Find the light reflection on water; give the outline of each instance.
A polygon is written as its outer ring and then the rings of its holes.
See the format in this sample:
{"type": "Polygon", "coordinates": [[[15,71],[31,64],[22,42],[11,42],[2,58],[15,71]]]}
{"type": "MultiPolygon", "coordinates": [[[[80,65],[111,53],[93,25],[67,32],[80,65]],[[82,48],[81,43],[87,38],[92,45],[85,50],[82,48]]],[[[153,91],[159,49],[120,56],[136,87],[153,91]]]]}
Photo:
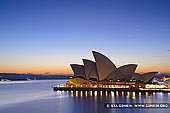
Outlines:
{"type": "MultiPolygon", "coordinates": [[[[170,102],[169,96],[170,98],[170,93],[163,93],[147,92],[128,92],[120,91],[122,92],[115,91],[117,92],[109,91],[65,91],[67,95],[69,95],[71,97],[78,98],[82,97],[86,98],[89,97],[93,97],[104,98],[108,100],[108,102],[120,102],[131,103],[129,102],[138,103],[157,103],[170,102]]],[[[56,91],[59,92],[61,93],[59,94],[63,95],[64,93],[63,94],[60,92],[64,92],[62,91],[56,91]]]]}
{"type": "MultiPolygon", "coordinates": [[[[150,113],[154,111],[155,113],[155,109],[154,108],[150,109],[135,109],[127,108],[122,109],[122,111],[118,111],[121,109],[108,109],[104,108],[104,104],[107,103],[169,103],[170,101],[170,95],[169,93],[165,93],[143,92],[123,92],[125,91],[120,92],[116,91],[117,92],[107,91],[69,91],[65,94],[68,95],[70,96],[68,97],[72,97],[72,103],[70,106],[71,110],[73,108],[79,108],[75,110],[78,112],[82,111],[80,110],[86,110],[84,111],[89,112],[85,109],[90,109],[90,111],[94,113],[111,112],[118,112],[123,113],[123,111],[130,112],[134,111],[137,112],[150,112],[150,113]]],[[[167,110],[167,113],[168,113],[168,109],[164,109],[160,108],[162,109],[157,109],[159,112],[162,111],[165,113],[167,110]]]]}
{"type": "MultiPolygon", "coordinates": [[[[70,100],[69,105],[67,105],[72,112],[71,113],[77,112],[86,113],[115,113],[113,112],[120,113],[124,113],[124,112],[128,113],[137,112],[141,113],[145,112],[152,113],[161,113],[159,112],[169,113],[169,109],[129,109],[107,109],[104,107],[105,103],[170,103],[170,93],[166,93],[144,92],[123,92],[125,91],[120,92],[116,91],[117,92],[109,91],[66,91],[68,92],[64,95],[68,95],[68,97],[70,100]]],[[[66,102],[63,102],[64,106],[65,105],[64,103],[66,102]]],[[[67,98],[66,101],[68,100],[67,98]]]]}
{"type": "Polygon", "coordinates": [[[165,113],[169,113],[169,109],[132,109],[128,108],[124,109],[106,109],[105,107],[105,103],[170,103],[170,93],[163,93],[137,92],[133,92],[115,91],[117,92],[109,91],[52,91],[51,86],[52,84],[53,86],[59,84],[64,83],[67,81],[62,81],[56,80],[58,81],[37,81],[26,83],[18,84],[0,85],[0,113],[18,113],[19,111],[23,113],[43,113],[47,112],[52,113],[126,113],[133,113],[131,112],[137,113],[135,112],[141,113],[145,112],[152,113],[159,113],[161,112],[165,113]],[[7,105],[12,104],[12,107],[3,108],[3,106],[1,106],[7,104],[7,105]],[[30,110],[32,109],[36,109],[36,111],[34,110],[30,110]],[[19,104],[14,104],[17,103],[19,104]]]}

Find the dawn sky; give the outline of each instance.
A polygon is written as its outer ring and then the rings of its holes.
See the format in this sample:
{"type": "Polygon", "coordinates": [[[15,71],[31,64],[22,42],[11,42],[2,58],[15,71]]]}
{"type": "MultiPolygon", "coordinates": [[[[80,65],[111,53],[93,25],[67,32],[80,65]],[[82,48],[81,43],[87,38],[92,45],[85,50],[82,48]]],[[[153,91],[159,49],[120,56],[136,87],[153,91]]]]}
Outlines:
{"type": "Polygon", "coordinates": [[[0,0],[0,73],[4,72],[27,73],[39,73],[62,74],[71,74],[72,72],[69,63],[78,63],[82,64],[82,58],[94,60],[91,51],[94,50],[98,51],[110,58],[117,67],[129,63],[133,63],[138,64],[137,71],[141,73],[151,71],[166,72],[170,73],[170,0],[0,0]]]}

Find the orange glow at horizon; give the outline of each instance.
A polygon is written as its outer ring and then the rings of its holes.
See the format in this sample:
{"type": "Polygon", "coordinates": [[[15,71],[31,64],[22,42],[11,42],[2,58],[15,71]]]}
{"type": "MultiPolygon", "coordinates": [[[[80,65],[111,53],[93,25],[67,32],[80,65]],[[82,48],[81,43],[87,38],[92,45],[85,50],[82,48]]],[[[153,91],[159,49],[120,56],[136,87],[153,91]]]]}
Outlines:
{"type": "MultiPolygon", "coordinates": [[[[33,69],[18,69],[14,68],[16,69],[12,68],[10,69],[6,68],[2,68],[0,69],[0,73],[20,73],[29,74],[27,73],[36,74],[64,74],[62,75],[67,74],[65,75],[69,74],[73,74],[73,72],[71,68],[67,67],[63,68],[59,68],[47,69],[35,69],[37,68],[33,69]]],[[[148,68],[137,68],[135,72],[136,73],[141,73],[139,74],[150,72],[157,72],[166,73],[170,73],[170,69],[167,67],[168,68],[159,67],[161,68],[156,68],[152,69],[154,68],[150,68],[146,67],[148,68]]]]}
{"type": "Polygon", "coordinates": [[[27,73],[36,74],[64,74],[62,75],[67,74],[73,74],[72,70],[68,68],[53,68],[49,69],[48,67],[48,69],[42,68],[43,69],[37,68],[28,68],[30,69],[24,68],[9,68],[11,69],[5,68],[0,68],[0,73],[18,73],[29,74],[27,73]]]}
{"type": "Polygon", "coordinates": [[[146,68],[137,68],[136,71],[138,73],[143,74],[141,73],[154,72],[166,73],[170,73],[170,68],[168,67],[164,68],[166,67],[162,67],[156,68],[148,67],[146,68]]]}
{"type": "Polygon", "coordinates": [[[13,73],[26,74],[30,74],[28,73],[33,74],[56,74],[61,75],[59,74],[64,75],[70,75],[74,73],[71,71],[47,71],[49,72],[45,71],[11,71],[13,70],[6,71],[0,70],[0,73],[13,73]]]}

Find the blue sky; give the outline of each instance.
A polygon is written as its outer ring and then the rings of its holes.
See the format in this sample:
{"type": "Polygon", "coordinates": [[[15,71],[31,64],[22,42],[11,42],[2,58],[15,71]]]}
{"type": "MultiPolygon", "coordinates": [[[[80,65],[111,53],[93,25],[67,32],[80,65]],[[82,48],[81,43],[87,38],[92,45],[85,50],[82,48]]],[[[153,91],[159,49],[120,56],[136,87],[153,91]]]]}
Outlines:
{"type": "Polygon", "coordinates": [[[138,72],[154,71],[165,72],[170,72],[170,4],[169,0],[14,0],[0,0],[0,72],[37,73],[45,73],[47,72],[60,74],[61,73],[72,73],[69,64],[72,63],[82,63],[81,58],[88,58],[94,60],[91,51],[94,50],[101,52],[107,56],[118,66],[128,63],[134,63],[139,65],[137,69],[138,72]]]}

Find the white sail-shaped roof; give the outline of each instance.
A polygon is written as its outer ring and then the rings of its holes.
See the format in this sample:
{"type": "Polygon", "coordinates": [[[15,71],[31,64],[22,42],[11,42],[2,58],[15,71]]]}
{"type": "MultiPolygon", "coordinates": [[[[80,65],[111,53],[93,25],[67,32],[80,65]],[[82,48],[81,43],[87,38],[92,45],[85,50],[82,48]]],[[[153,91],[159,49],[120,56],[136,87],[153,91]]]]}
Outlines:
{"type": "Polygon", "coordinates": [[[104,55],[98,52],[94,51],[92,51],[94,57],[96,62],[91,61],[86,59],[83,59],[84,67],[83,65],[75,64],[70,64],[71,67],[73,71],[75,76],[80,76],[87,79],[92,78],[94,78],[100,81],[112,79],[113,80],[123,80],[128,81],[133,78],[131,77],[134,75],[135,80],[143,81],[145,83],[149,83],[157,73],[158,72],[152,72],[146,73],[141,75],[141,74],[134,73],[137,67],[137,65],[136,64],[132,64],[124,65],[118,68],[114,65],[110,59],[109,59],[104,55]]]}
{"type": "Polygon", "coordinates": [[[81,77],[86,78],[85,73],[84,66],[83,65],[75,64],[70,64],[71,67],[74,73],[74,76],[83,76],[81,77]]]}
{"type": "Polygon", "coordinates": [[[116,70],[116,66],[111,62],[112,61],[107,58],[107,57],[100,53],[95,51],[92,51],[93,54],[96,62],[96,65],[99,77],[99,80],[103,80],[106,79],[107,76],[112,72],[116,70]]]}
{"type": "Polygon", "coordinates": [[[125,79],[125,77],[118,69],[112,72],[112,73],[107,76],[106,80],[111,80],[109,79],[114,80],[118,80],[125,79]]]}
{"type": "Polygon", "coordinates": [[[132,77],[137,67],[137,65],[135,64],[127,64],[129,65],[124,65],[118,68],[119,71],[125,76],[125,80],[128,80],[129,81],[132,77]]]}
{"type": "Polygon", "coordinates": [[[157,72],[149,72],[142,75],[143,79],[143,82],[146,83],[150,81],[155,75],[156,77],[157,72]]]}
{"type": "Polygon", "coordinates": [[[84,59],[83,60],[84,66],[86,77],[87,79],[92,78],[94,78],[98,80],[99,78],[97,72],[97,70],[96,63],[90,60],[84,59]]]}
{"type": "Polygon", "coordinates": [[[155,75],[156,77],[157,72],[147,72],[149,73],[139,74],[136,73],[134,74],[135,80],[139,80],[144,82],[145,83],[149,82],[155,75]]]}
{"type": "Polygon", "coordinates": [[[121,79],[119,80],[123,79],[129,81],[132,77],[136,69],[137,65],[135,64],[127,64],[129,65],[124,65],[120,67],[111,73],[107,78],[108,79],[116,80],[121,79]]]}
{"type": "Polygon", "coordinates": [[[135,79],[135,80],[139,81],[143,81],[143,78],[141,74],[135,73],[133,75],[135,79]]]}

